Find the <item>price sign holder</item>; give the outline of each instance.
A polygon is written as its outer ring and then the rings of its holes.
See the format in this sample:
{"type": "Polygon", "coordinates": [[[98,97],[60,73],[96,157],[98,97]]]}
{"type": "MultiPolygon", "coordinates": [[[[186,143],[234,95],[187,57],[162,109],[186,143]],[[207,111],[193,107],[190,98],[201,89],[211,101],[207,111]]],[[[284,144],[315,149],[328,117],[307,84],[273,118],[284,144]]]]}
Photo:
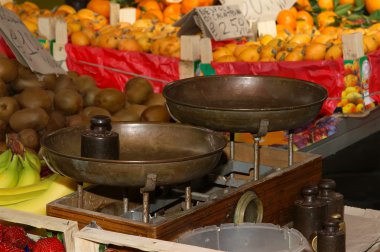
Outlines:
{"type": "Polygon", "coordinates": [[[117,25],[115,24],[119,23],[120,8],[120,4],[112,2],[110,2],[110,21],[109,19],[110,25],[117,25]]]}
{"type": "Polygon", "coordinates": [[[20,63],[29,66],[32,71],[44,74],[49,74],[53,73],[58,74],[65,74],[65,71],[60,67],[47,50],[45,50],[35,37],[29,32],[17,15],[3,7],[0,7],[0,33],[11,49],[20,63]]]}
{"type": "Polygon", "coordinates": [[[174,24],[181,27],[177,35],[188,35],[195,34],[202,31],[205,36],[212,38],[217,41],[242,37],[253,35],[248,22],[242,14],[238,6],[234,5],[228,6],[220,6],[198,7],[194,9],[174,24]]]}
{"type": "Polygon", "coordinates": [[[136,19],[136,8],[127,7],[129,8],[124,8],[120,9],[119,20],[121,22],[126,22],[131,24],[135,23],[136,19]]]}

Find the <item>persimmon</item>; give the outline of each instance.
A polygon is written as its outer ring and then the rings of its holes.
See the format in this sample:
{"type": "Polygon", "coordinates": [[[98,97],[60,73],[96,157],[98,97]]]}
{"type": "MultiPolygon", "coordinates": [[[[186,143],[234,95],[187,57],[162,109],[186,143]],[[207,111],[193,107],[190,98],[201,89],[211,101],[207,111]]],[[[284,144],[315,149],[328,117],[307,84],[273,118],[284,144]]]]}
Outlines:
{"type": "Polygon", "coordinates": [[[337,18],[337,14],[332,11],[323,11],[317,15],[317,19],[318,25],[320,28],[326,26],[333,24],[335,21],[336,16],[337,18]]]}
{"type": "Polygon", "coordinates": [[[71,43],[75,45],[84,46],[90,45],[90,39],[86,34],[81,31],[77,31],[77,32],[72,33],[70,39],[71,39],[71,43]]]}
{"type": "Polygon", "coordinates": [[[125,38],[120,40],[119,39],[118,47],[116,47],[120,50],[130,51],[137,52],[141,52],[143,51],[141,46],[140,45],[135,39],[129,38],[125,38]]]}
{"type": "Polygon", "coordinates": [[[335,60],[341,58],[343,55],[343,51],[342,46],[341,44],[337,44],[332,46],[326,51],[325,60],[335,60]]]}
{"type": "Polygon", "coordinates": [[[277,24],[283,25],[289,27],[293,30],[295,30],[296,26],[296,18],[290,10],[281,10],[278,15],[277,18],[277,24]]]}
{"type": "Polygon", "coordinates": [[[321,60],[325,59],[325,58],[327,47],[325,44],[317,43],[311,43],[310,45],[305,48],[305,51],[304,60],[321,60]]]}
{"type": "Polygon", "coordinates": [[[294,6],[289,9],[291,13],[292,13],[294,17],[296,17],[298,12],[297,8],[294,6]]]}
{"type": "Polygon", "coordinates": [[[152,19],[152,20],[156,19],[161,22],[163,21],[164,17],[164,16],[161,10],[159,9],[151,9],[151,10],[144,12],[142,12],[141,17],[143,19],[152,19]]]}
{"type": "Polygon", "coordinates": [[[186,14],[195,8],[200,6],[201,4],[200,0],[183,0],[181,4],[181,12],[182,14],[186,14]]]}
{"type": "Polygon", "coordinates": [[[310,11],[312,10],[311,5],[309,1],[310,0],[297,0],[296,5],[298,9],[303,10],[310,11]]]}
{"type": "Polygon", "coordinates": [[[147,12],[151,10],[161,10],[161,5],[155,0],[144,0],[140,2],[139,1],[138,8],[143,12],[147,12]]]}
{"type": "Polygon", "coordinates": [[[110,14],[110,1],[106,0],[93,0],[89,1],[86,7],[94,12],[102,15],[107,18],[109,18],[110,14]]]}

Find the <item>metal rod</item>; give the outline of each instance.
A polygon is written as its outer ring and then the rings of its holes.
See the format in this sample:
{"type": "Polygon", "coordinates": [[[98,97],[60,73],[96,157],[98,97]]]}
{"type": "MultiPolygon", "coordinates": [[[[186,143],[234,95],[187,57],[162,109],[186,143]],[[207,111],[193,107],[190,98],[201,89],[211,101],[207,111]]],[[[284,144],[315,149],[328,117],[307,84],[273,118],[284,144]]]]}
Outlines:
{"type": "Polygon", "coordinates": [[[191,186],[187,186],[185,189],[185,210],[189,210],[192,206],[192,199],[191,190],[191,186]]]}
{"type": "Polygon", "coordinates": [[[254,181],[255,181],[259,179],[260,170],[260,156],[259,143],[261,138],[259,137],[254,137],[254,181]]]}
{"type": "Polygon", "coordinates": [[[149,223],[149,192],[143,192],[143,222],[145,223],[149,223]]]}
{"type": "Polygon", "coordinates": [[[230,159],[233,160],[234,160],[235,156],[235,140],[234,142],[235,136],[233,132],[230,132],[230,159]]]}
{"type": "Polygon", "coordinates": [[[288,144],[288,166],[292,166],[293,164],[293,157],[294,151],[293,147],[294,137],[293,131],[290,130],[288,134],[289,135],[288,144]]]}
{"type": "Polygon", "coordinates": [[[78,192],[77,207],[79,208],[83,208],[83,183],[81,182],[80,181],[77,185],[77,194],[78,192]]]}
{"type": "Polygon", "coordinates": [[[124,187],[123,190],[123,212],[126,213],[129,211],[129,201],[127,192],[127,188],[124,187]]]}

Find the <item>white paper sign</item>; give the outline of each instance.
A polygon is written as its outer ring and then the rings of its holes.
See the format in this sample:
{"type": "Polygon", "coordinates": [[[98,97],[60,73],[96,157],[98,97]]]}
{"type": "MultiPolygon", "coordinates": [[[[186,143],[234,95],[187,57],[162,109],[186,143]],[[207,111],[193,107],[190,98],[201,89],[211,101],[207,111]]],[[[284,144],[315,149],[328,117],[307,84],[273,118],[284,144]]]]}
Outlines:
{"type": "Polygon", "coordinates": [[[244,17],[241,12],[238,6],[234,5],[228,6],[221,6],[199,7],[194,10],[198,17],[194,19],[197,24],[206,35],[212,37],[217,41],[241,37],[246,36],[252,36],[252,32],[249,25],[248,21],[244,17]]]}
{"type": "Polygon", "coordinates": [[[53,73],[60,74],[65,74],[65,71],[60,67],[47,50],[45,50],[35,37],[32,35],[22,22],[17,15],[3,7],[0,7],[0,31],[2,36],[15,55],[19,62],[30,67],[32,71],[44,74],[49,74],[53,73]]]}
{"type": "Polygon", "coordinates": [[[297,0],[224,0],[220,1],[225,5],[238,5],[241,10],[243,15],[246,19],[255,21],[259,21],[275,20],[279,12],[284,9],[288,9],[292,7],[297,0]]]}

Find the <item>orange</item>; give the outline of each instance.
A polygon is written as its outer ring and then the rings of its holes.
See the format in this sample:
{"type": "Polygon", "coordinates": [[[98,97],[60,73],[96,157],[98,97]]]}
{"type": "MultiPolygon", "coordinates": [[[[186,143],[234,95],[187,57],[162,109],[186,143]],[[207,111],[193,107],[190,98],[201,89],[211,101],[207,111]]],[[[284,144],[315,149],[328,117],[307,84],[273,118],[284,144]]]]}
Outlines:
{"type": "Polygon", "coordinates": [[[201,5],[202,2],[199,0],[183,0],[181,4],[181,10],[182,14],[185,14],[189,12],[196,7],[202,6],[201,5]]]}
{"type": "Polygon", "coordinates": [[[304,57],[302,53],[303,52],[297,51],[293,51],[289,53],[288,53],[286,57],[285,56],[285,61],[302,61],[304,57]]]}
{"type": "Polygon", "coordinates": [[[171,24],[180,19],[181,15],[181,4],[175,3],[167,5],[163,12],[164,18],[164,23],[171,24]]]}
{"type": "Polygon", "coordinates": [[[334,0],[318,0],[318,2],[317,2],[319,7],[324,10],[328,10],[329,11],[334,9],[334,0]]]}
{"type": "Polygon", "coordinates": [[[143,12],[147,12],[151,10],[161,10],[161,7],[158,1],[152,0],[144,0],[140,2],[139,1],[138,8],[143,12]]]}
{"type": "Polygon", "coordinates": [[[292,12],[289,10],[281,10],[278,15],[277,18],[277,24],[283,25],[289,27],[293,30],[295,30],[296,26],[296,19],[292,12]]]}
{"type": "Polygon", "coordinates": [[[327,51],[325,57],[326,60],[335,60],[341,58],[343,56],[342,45],[338,45],[338,44],[330,47],[327,51]]]}
{"type": "Polygon", "coordinates": [[[159,9],[152,9],[146,12],[142,12],[141,17],[141,18],[145,19],[143,18],[150,19],[156,19],[160,21],[161,22],[163,21],[164,17],[162,11],[159,9]]]}
{"type": "Polygon", "coordinates": [[[355,0],[340,0],[339,3],[340,5],[345,4],[353,4],[354,5],[355,4],[355,0]]]}
{"type": "Polygon", "coordinates": [[[87,4],[87,8],[93,11],[106,17],[107,18],[109,18],[110,14],[110,2],[107,0],[92,0],[87,4]]]}
{"type": "Polygon", "coordinates": [[[327,26],[335,22],[335,17],[337,17],[337,14],[332,11],[323,11],[317,15],[317,19],[318,25],[320,28],[326,26],[327,26]]]}
{"type": "Polygon", "coordinates": [[[311,25],[307,22],[303,20],[301,20],[296,22],[296,34],[311,34],[313,31],[313,25],[311,25]]]}
{"type": "Polygon", "coordinates": [[[303,10],[311,11],[312,10],[311,5],[309,1],[310,0],[297,0],[296,5],[298,9],[303,10]]]}
{"type": "Polygon", "coordinates": [[[297,8],[294,6],[289,9],[293,15],[294,16],[296,17],[298,12],[297,8]]]}
{"type": "Polygon", "coordinates": [[[380,9],[380,0],[365,0],[365,2],[366,10],[370,13],[374,12],[375,11],[380,9]]]}
{"type": "Polygon", "coordinates": [[[306,11],[302,10],[298,12],[296,16],[296,20],[298,21],[300,20],[304,20],[304,21],[312,26],[314,25],[314,20],[310,13],[306,11]]]}
{"type": "Polygon", "coordinates": [[[138,42],[134,39],[129,38],[126,38],[119,40],[118,47],[116,47],[120,50],[130,51],[139,52],[143,51],[142,48],[138,42]]]}

